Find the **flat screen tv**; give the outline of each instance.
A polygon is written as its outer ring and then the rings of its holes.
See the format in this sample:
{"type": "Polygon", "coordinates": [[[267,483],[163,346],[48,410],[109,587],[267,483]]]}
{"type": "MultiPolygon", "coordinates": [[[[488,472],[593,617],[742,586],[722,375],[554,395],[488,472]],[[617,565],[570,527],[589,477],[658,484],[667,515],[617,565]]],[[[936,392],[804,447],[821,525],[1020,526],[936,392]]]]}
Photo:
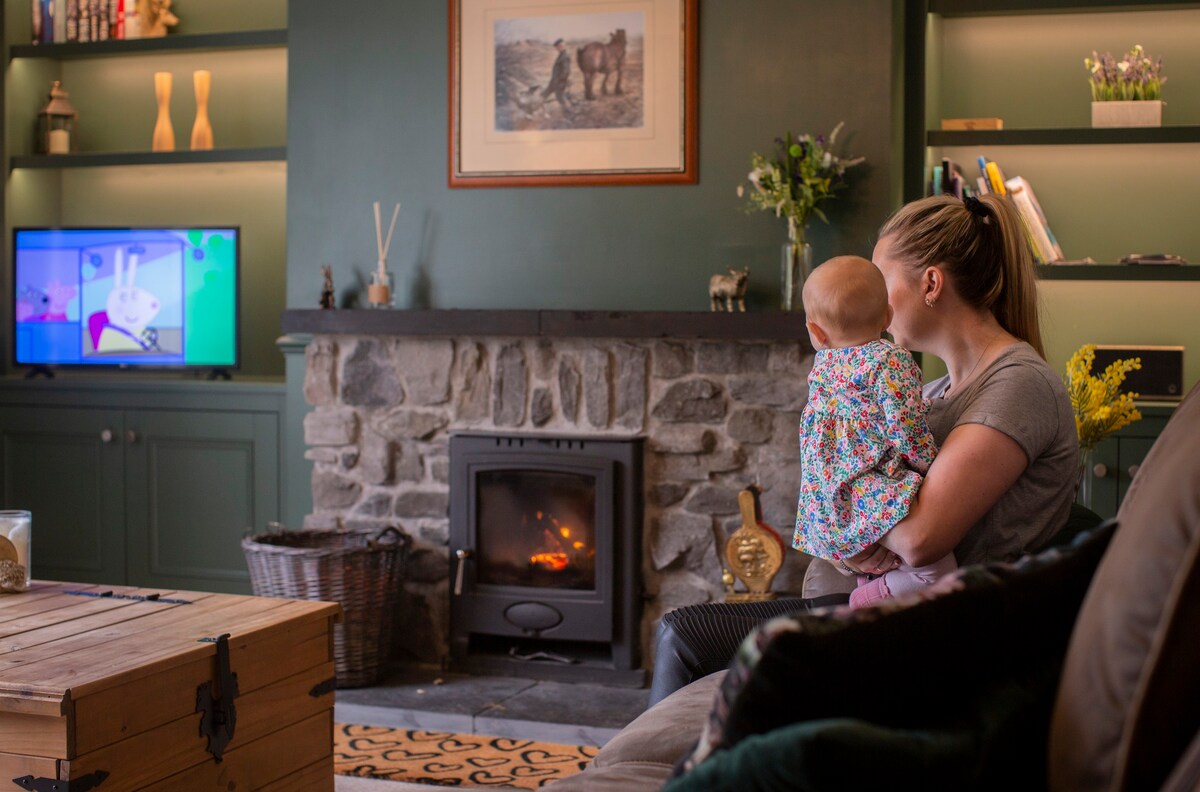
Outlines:
{"type": "Polygon", "coordinates": [[[159,227],[155,228],[20,228],[14,230],[14,320],[15,362],[22,365],[49,366],[191,367],[236,368],[239,362],[238,313],[239,228],[233,227],[159,227]]]}

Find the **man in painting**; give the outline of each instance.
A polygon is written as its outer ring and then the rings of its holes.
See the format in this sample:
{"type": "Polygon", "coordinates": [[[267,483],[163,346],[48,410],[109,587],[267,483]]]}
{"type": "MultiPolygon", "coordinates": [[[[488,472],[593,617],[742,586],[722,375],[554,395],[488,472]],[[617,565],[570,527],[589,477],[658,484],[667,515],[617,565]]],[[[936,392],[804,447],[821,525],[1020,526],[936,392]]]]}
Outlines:
{"type": "Polygon", "coordinates": [[[565,44],[562,38],[558,38],[553,45],[558,54],[553,67],[552,74],[549,82],[542,93],[544,100],[553,93],[565,113],[571,107],[568,89],[570,74],[570,57],[567,53],[565,44]]]}

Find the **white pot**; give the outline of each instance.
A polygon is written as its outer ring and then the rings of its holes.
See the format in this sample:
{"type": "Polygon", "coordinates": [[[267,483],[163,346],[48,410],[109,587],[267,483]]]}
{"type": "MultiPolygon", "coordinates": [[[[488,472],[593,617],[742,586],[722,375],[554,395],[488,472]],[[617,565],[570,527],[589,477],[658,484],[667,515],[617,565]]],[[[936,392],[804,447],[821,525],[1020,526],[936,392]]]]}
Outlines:
{"type": "Polygon", "coordinates": [[[1164,103],[1160,100],[1144,100],[1140,101],[1117,101],[1091,102],[1091,126],[1095,128],[1118,127],[1160,127],[1162,123],[1162,108],[1164,103]]]}

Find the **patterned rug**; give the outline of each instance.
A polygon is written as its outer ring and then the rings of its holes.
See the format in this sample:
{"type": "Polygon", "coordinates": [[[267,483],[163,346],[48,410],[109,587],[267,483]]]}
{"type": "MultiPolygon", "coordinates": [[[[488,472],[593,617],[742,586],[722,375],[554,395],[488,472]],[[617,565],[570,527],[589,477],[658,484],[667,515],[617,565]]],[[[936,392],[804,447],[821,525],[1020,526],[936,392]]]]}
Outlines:
{"type": "Polygon", "coordinates": [[[472,787],[514,787],[524,789],[537,789],[582,770],[598,752],[599,748],[476,735],[345,724],[335,724],[334,768],[337,774],[443,786],[472,787]]]}

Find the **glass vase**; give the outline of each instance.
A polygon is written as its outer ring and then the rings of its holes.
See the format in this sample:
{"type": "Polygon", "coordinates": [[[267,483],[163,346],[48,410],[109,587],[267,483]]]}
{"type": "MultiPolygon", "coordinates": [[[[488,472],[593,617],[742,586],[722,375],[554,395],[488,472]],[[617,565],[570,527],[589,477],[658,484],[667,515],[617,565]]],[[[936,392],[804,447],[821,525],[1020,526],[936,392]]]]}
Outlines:
{"type": "Polygon", "coordinates": [[[1088,509],[1093,509],[1094,484],[1095,478],[1093,474],[1094,460],[1094,449],[1089,447],[1080,447],[1079,480],[1076,502],[1088,509]]]}
{"type": "Polygon", "coordinates": [[[812,269],[812,247],[804,238],[802,230],[789,220],[789,239],[783,244],[781,259],[781,310],[787,312],[802,310],[802,291],[805,280],[812,269]]]}

